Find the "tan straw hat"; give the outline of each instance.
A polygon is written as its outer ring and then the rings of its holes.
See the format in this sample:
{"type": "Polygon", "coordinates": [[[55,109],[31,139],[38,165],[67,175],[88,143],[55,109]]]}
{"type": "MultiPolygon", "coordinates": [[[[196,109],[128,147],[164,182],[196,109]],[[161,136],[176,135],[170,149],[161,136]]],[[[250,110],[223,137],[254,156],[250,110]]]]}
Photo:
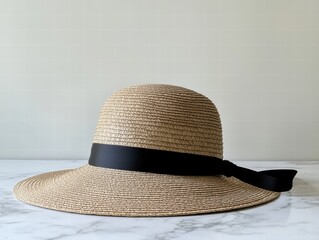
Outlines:
{"type": "Polygon", "coordinates": [[[296,170],[271,170],[259,172],[237,166],[223,158],[222,128],[219,114],[215,106],[207,97],[188,89],[171,85],[151,84],[131,87],[117,92],[108,99],[102,108],[96,129],[89,164],[78,168],[41,174],[19,182],[13,190],[16,198],[28,204],[56,210],[85,214],[123,216],[163,216],[186,215],[226,211],[245,208],[265,203],[277,198],[281,191],[288,191],[292,186],[292,180],[296,173],[296,170]]]}

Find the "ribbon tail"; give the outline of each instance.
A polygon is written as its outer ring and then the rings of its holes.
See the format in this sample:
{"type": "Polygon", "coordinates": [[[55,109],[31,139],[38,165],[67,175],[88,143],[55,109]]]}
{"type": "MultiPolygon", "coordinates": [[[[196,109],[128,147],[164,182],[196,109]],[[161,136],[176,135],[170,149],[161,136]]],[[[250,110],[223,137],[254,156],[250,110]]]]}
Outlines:
{"type": "Polygon", "coordinates": [[[244,182],[257,187],[268,190],[273,191],[279,192],[288,191],[292,188],[293,184],[293,180],[297,172],[296,170],[288,169],[267,170],[258,172],[253,170],[237,166],[232,170],[232,176],[233,176],[244,182]]]}

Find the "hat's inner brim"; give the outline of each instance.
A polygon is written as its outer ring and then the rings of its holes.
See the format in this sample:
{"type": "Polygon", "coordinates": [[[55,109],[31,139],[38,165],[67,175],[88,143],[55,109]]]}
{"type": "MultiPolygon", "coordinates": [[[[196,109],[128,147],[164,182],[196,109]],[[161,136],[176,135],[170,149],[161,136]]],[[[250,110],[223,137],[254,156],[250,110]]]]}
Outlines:
{"type": "Polygon", "coordinates": [[[76,169],[52,172],[35,176],[22,181],[15,186],[14,191],[17,198],[26,203],[46,208],[69,212],[98,215],[119,216],[162,216],[185,215],[227,211],[249,207],[265,203],[278,197],[279,193],[261,189],[242,182],[232,177],[228,178],[223,176],[180,176],[109,169],[86,165],[76,169]]]}

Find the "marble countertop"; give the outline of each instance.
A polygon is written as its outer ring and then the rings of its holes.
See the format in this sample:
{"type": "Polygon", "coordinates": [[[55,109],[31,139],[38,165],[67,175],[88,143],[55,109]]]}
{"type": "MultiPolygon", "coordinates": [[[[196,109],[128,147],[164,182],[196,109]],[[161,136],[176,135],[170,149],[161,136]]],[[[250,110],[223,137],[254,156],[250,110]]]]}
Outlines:
{"type": "Polygon", "coordinates": [[[81,240],[100,239],[117,240],[148,240],[152,239],[163,240],[173,240],[218,239],[272,240],[289,238],[289,240],[319,240],[319,174],[319,161],[287,162],[280,161],[256,162],[243,161],[235,163],[241,166],[248,167],[256,170],[276,168],[292,168],[298,170],[298,174],[295,179],[293,189],[289,192],[282,193],[279,199],[267,204],[257,207],[232,212],[180,217],[135,218],[90,216],[48,210],[28,205],[16,200],[11,190],[17,182],[30,176],[45,172],[77,167],[87,163],[81,160],[72,161],[56,160],[58,161],[44,160],[0,160],[0,240],[34,240],[38,239],[55,240],[81,240]]]}

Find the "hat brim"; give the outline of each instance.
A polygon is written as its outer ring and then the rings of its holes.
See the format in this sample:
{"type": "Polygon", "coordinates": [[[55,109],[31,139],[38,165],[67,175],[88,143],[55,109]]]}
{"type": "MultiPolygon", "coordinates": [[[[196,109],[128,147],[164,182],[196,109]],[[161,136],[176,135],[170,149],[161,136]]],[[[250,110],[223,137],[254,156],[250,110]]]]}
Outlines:
{"type": "Polygon", "coordinates": [[[261,189],[242,182],[233,177],[215,176],[181,176],[109,169],[85,165],[80,168],[46,173],[29,178],[18,183],[14,188],[16,198],[26,203],[37,206],[61,211],[85,214],[113,216],[167,216],[188,215],[208,213],[228,211],[250,207],[262,204],[277,198],[281,193],[261,189]]]}

